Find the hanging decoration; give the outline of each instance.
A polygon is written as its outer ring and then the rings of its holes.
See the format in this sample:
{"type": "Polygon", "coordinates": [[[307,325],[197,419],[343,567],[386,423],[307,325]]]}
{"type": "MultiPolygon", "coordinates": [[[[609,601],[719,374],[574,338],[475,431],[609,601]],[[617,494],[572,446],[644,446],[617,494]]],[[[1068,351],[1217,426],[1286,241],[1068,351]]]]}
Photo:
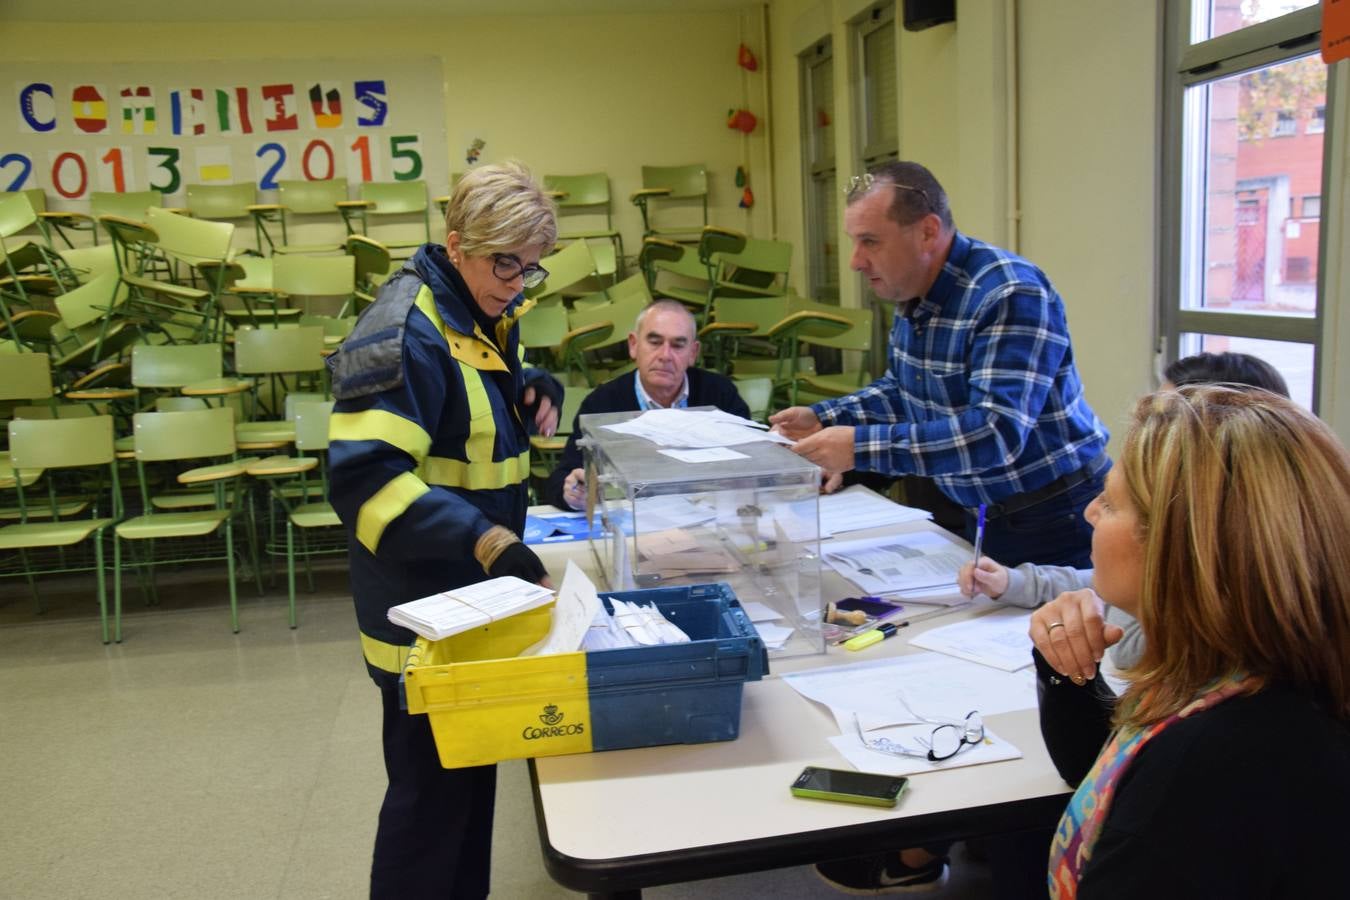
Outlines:
{"type": "Polygon", "coordinates": [[[744,109],[734,109],[728,111],[728,115],[727,124],[729,128],[739,130],[745,134],[749,134],[757,127],[757,119],[755,115],[749,111],[744,109]]]}
{"type": "Polygon", "coordinates": [[[740,43],[738,51],[737,60],[737,64],[748,71],[756,71],[758,68],[758,63],[756,58],[752,51],[744,43],[740,43]]]}
{"type": "Polygon", "coordinates": [[[754,202],[753,194],[748,185],[748,176],[743,166],[738,166],[735,175],[735,186],[742,188],[742,193],[738,206],[743,209],[748,209],[752,207],[754,202]]]}

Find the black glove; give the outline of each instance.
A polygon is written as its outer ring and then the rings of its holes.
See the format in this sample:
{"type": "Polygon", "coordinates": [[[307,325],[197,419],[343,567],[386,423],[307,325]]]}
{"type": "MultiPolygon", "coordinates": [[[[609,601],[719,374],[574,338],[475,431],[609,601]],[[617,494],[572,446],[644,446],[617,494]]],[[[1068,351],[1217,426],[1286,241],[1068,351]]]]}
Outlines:
{"type": "Polygon", "coordinates": [[[548,577],[548,572],[538,556],[524,543],[516,542],[506,546],[488,570],[488,574],[494,577],[515,576],[532,583],[539,583],[548,577]]]}
{"type": "Polygon", "coordinates": [[[536,434],[535,420],[542,398],[546,396],[550,399],[552,407],[559,412],[559,427],[562,428],[561,415],[564,389],[560,382],[543,370],[531,369],[526,370],[524,389],[534,388],[534,401],[528,405],[524,404],[522,395],[521,414],[528,433],[536,434]]]}

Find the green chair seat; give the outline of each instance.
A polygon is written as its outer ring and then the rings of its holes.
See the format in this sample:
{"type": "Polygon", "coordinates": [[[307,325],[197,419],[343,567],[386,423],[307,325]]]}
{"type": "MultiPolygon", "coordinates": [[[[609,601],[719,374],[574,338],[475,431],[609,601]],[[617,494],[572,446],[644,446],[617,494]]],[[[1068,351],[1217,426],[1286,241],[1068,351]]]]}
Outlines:
{"type": "Polygon", "coordinates": [[[156,495],[151,498],[151,503],[154,508],[168,510],[180,510],[213,507],[215,503],[215,495],[210,492],[194,492],[190,493],[179,493],[156,495]]]}
{"type": "Polygon", "coordinates": [[[291,512],[289,518],[294,525],[301,528],[332,527],[340,526],[342,523],[331,505],[327,503],[311,503],[300,506],[291,512]]]}
{"type": "Polygon", "coordinates": [[[0,528],[0,549],[8,549],[68,546],[81,542],[94,532],[114,522],[114,518],[103,518],[71,521],[17,524],[0,528]]]}
{"type": "Polygon", "coordinates": [[[286,443],[293,442],[295,438],[295,427],[293,422],[281,421],[238,422],[235,427],[236,441],[239,445],[282,442],[286,443]]]}
{"type": "MultiPolygon", "coordinates": [[[[58,502],[56,509],[56,516],[63,519],[79,515],[90,508],[90,501],[86,499],[72,499],[58,502]]],[[[28,518],[46,519],[52,517],[53,513],[51,508],[46,505],[36,505],[25,509],[28,518]]],[[[22,517],[19,507],[0,508],[0,520],[17,520],[22,517]]]]}
{"type": "Polygon", "coordinates": [[[230,510],[207,510],[156,514],[151,516],[138,516],[118,524],[115,530],[119,539],[134,540],[207,535],[219,528],[231,515],[230,510]]]}

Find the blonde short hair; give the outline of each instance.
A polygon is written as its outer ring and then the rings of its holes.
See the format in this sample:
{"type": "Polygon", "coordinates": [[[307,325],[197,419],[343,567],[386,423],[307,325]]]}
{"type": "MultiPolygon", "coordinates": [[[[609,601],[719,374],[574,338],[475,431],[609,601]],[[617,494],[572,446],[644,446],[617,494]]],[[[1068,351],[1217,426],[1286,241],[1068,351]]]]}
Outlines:
{"type": "Polygon", "coordinates": [[[463,175],[454,187],[446,212],[446,232],[459,232],[462,250],[466,255],[483,257],[495,253],[509,253],[524,247],[541,247],[541,253],[547,253],[557,241],[556,207],[525,166],[514,161],[477,167],[463,175]]]}
{"type": "Polygon", "coordinates": [[[1133,681],[1117,712],[1119,723],[1139,727],[1178,712],[1216,679],[1237,675],[1255,675],[1260,685],[1279,683],[1303,692],[1338,719],[1350,718],[1350,454],[1325,424],[1290,401],[1270,393],[1210,385],[1146,395],[1139,403],[1118,464],[1127,493],[1139,516],[1145,563],[1138,611],[1147,645],[1139,663],[1126,673],[1133,681]]]}

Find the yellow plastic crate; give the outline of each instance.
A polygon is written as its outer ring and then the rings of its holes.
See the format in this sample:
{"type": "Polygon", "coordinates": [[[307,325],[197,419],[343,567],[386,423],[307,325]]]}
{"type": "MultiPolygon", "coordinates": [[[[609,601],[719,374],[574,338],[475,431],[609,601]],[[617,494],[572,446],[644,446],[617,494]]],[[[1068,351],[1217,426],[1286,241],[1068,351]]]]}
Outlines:
{"type": "Polygon", "coordinates": [[[761,678],[768,670],[764,646],[727,585],[697,585],[601,595],[631,601],[656,602],[664,615],[691,635],[690,643],[527,657],[516,656],[548,633],[552,607],[545,607],[440,641],[418,639],[408,657],[404,672],[408,712],[428,715],[442,764],[448,768],[488,764],[502,760],[674,743],[695,743],[736,738],[743,682],[761,678]]]}

